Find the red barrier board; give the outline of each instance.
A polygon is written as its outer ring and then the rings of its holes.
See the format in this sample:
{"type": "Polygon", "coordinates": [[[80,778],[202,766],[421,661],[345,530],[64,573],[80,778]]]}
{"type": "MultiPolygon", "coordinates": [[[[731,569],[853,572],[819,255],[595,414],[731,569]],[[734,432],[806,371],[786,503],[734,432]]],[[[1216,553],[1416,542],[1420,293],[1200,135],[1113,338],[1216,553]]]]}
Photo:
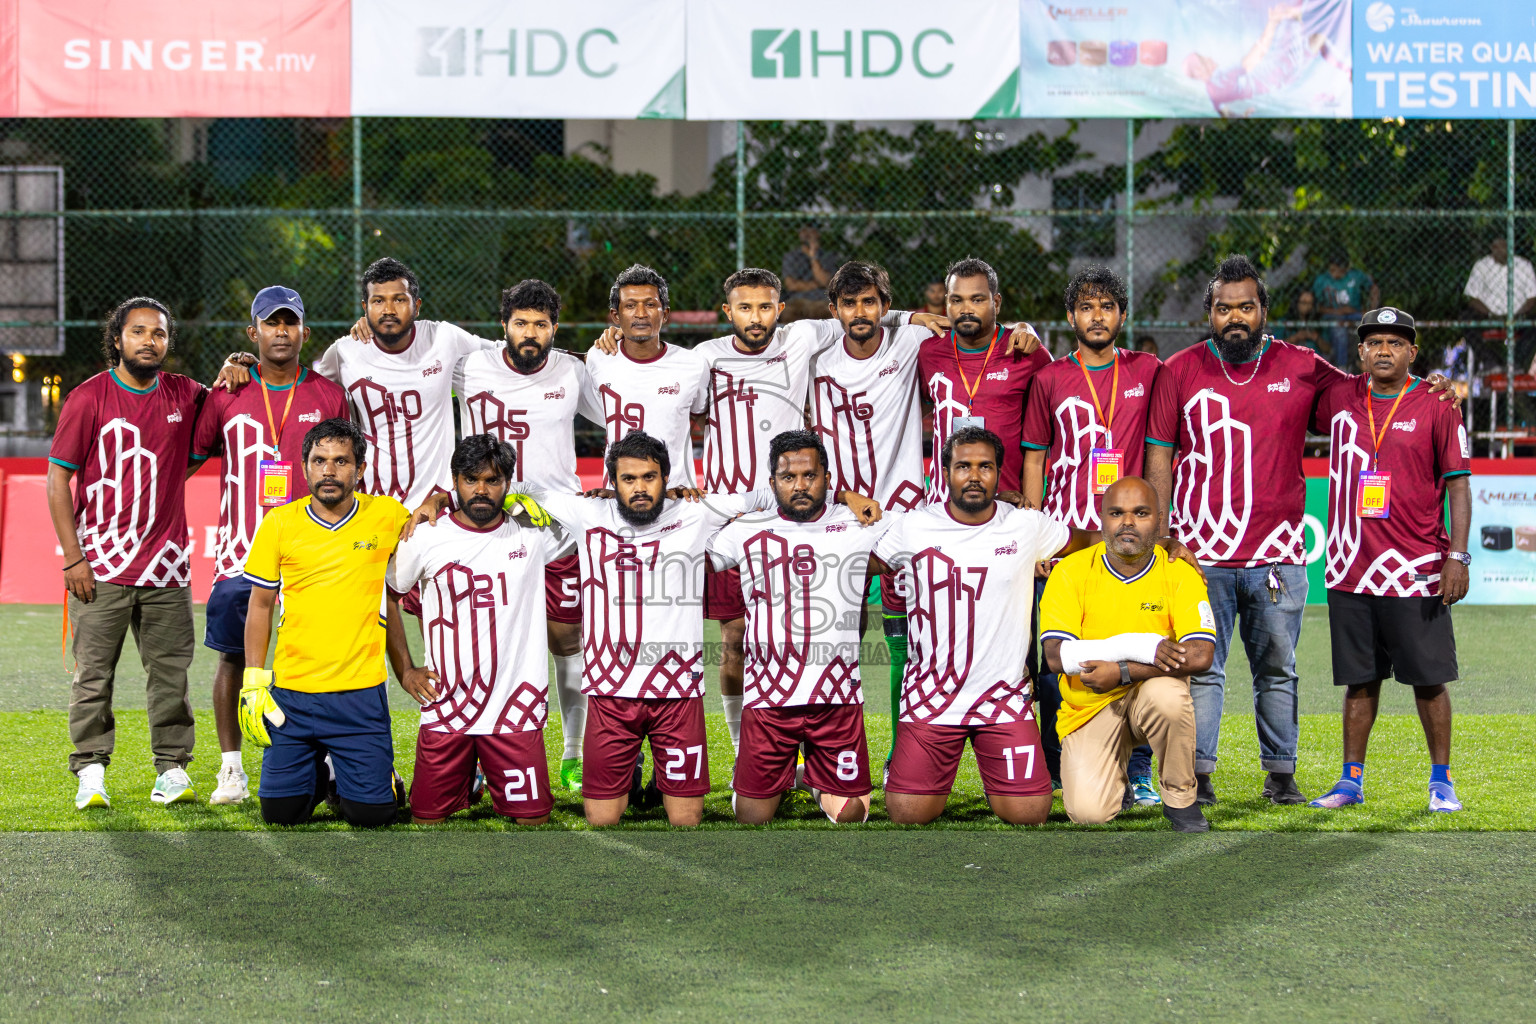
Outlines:
{"type": "Polygon", "coordinates": [[[0,0],[0,117],[16,116],[17,110],[17,65],[19,41],[17,9],[19,0],[0,0]]]}
{"type": "MultiPolygon", "coordinates": [[[[9,2],[20,17],[10,19],[10,35],[26,42],[16,46],[15,107],[23,117],[346,116],[350,115],[350,6],[346,0],[277,0],[259,5],[236,0],[200,0],[196,3],[167,3],[162,0],[0,0],[0,15],[9,2]]],[[[8,31],[0,24],[0,50],[8,31]]]]}

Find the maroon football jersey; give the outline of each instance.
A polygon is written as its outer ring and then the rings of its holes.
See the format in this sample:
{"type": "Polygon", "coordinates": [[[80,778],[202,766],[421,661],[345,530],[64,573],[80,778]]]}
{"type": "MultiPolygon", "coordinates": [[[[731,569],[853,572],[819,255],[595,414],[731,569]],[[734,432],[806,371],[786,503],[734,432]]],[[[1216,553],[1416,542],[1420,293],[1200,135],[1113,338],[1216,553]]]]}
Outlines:
{"type": "Polygon", "coordinates": [[[75,520],[81,547],[98,581],[130,586],[178,587],[189,586],[191,549],[184,499],[194,426],[208,389],[191,378],[161,371],[150,388],[140,391],[122,382],[113,369],[93,376],[70,392],[63,405],[50,451],[50,461],[76,471],[75,520]]]}
{"type": "Polygon", "coordinates": [[[1095,448],[1112,448],[1123,452],[1122,476],[1142,476],[1144,467],[1144,447],[1152,395],[1163,364],[1151,353],[1121,349],[1117,351],[1118,383],[1114,364],[1088,369],[1088,380],[1075,353],[1040,369],[1031,388],[1022,434],[1022,446],[1047,452],[1043,511],[1050,517],[1087,531],[1100,530],[1102,497],[1093,495],[1089,453],[1095,448]],[[1111,421],[1107,432],[1099,417],[1099,407],[1111,421]]]}
{"type": "Polygon", "coordinates": [[[1240,365],[1225,364],[1209,340],[1175,354],[1164,365],[1154,393],[1147,434],[1147,442],[1173,447],[1177,457],[1172,498],[1174,535],[1203,563],[1236,568],[1273,563],[1304,564],[1305,488],[1302,461],[1307,428],[1318,391],[1334,380],[1347,377],[1312,350],[1267,337],[1258,357],[1240,365]]]}

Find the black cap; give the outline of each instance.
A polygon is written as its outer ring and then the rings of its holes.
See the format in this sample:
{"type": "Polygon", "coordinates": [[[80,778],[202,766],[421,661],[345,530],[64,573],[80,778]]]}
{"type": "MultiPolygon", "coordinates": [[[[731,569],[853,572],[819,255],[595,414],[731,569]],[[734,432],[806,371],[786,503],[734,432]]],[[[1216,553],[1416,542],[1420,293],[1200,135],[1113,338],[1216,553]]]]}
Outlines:
{"type": "Polygon", "coordinates": [[[1357,328],[1357,335],[1362,341],[1370,333],[1387,332],[1398,333],[1412,341],[1416,341],[1416,331],[1414,318],[1404,311],[1395,307],[1388,306],[1365,312],[1357,328]]]}

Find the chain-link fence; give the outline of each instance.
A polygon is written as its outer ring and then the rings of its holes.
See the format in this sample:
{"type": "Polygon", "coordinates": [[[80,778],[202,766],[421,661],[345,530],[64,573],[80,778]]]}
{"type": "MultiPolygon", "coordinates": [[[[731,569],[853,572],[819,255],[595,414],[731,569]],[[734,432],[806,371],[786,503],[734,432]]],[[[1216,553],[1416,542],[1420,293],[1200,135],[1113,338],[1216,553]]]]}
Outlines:
{"type": "MultiPolygon", "coordinates": [[[[374,119],[0,120],[0,352],[15,353],[0,398],[0,429],[46,436],[63,392],[102,367],[99,320],[125,296],[148,293],[168,302],[179,318],[174,367],[208,380],[225,352],[241,345],[251,295],[269,282],[300,289],[317,335],[309,355],[355,319],[359,270],[380,255],[401,257],[423,280],[423,315],[494,332],[500,289],[526,276],[550,280],[564,297],[564,343],[582,349],[603,323],[612,276],[635,261],[665,273],[671,290],[678,341],[716,333],[721,280],[741,264],[783,269],[805,245],[801,229],[816,226],[825,257],[871,259],[889,268],[899,305],[916,306],[950,260],[972,254],[992,262],[1004,282],[1006,313],[1046,327],[1058,352],[1071,343],[1060,299],[1069,274],[1088,261],[1112,265],[1132,282],[1131,338],[1152,337],[1164,357],[1202,336],[1204,284],[1221,253],[1247,251],[1267,270],[1275,330],[1347,362],[1349,311],[1376,299],[1407,309],[1422,323],[1419,373],[1449,365],[1472,379],[1474,427],[1495,450],[1533,422],[1528,400],[1485,374],[1531,363],[1536,282],[1530,273],[1536,190],[1520,158],[1531,127],[1504,121],[1108,121],[869,125],[827,122],[762,122],[722,126],[730,139],[699,188],[663,193],[649,173],[616,170],[608,149],[568,145],[563,121],[374,119]]],[[[679,158],[708,162],[705,150],[679,158]]]]}

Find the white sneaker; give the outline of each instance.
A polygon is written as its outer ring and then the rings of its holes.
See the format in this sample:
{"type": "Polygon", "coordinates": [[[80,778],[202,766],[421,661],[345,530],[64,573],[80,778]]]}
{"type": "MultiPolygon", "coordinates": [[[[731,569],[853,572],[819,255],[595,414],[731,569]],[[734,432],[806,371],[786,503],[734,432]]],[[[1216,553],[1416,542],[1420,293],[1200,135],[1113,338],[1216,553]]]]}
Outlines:
{"type": "Polygon", "coordinates": [[[209,800],[211,805],[227,805],[238,804],[246,800],[249,796],[247,773],[237,765],[229,764],[222,766],[217,776],[217,785],[209,800]]]}
{"type": "Polygon", "coordinates": [[[182,767],[172,767],[158,776],[150,796],[151,802],[166,805],[182,802],[195,801],[197,797],[189,777],[182,767]]]}
{"type": "Polygon", "coordinates": [[[110,798],[104,787],[104,774],[105,766],[99,763],[93,763],[82,767],[78,773],[78,786],[75,798],[75,806],[79,810],[95,807],[111,808],[110,798]]]}

